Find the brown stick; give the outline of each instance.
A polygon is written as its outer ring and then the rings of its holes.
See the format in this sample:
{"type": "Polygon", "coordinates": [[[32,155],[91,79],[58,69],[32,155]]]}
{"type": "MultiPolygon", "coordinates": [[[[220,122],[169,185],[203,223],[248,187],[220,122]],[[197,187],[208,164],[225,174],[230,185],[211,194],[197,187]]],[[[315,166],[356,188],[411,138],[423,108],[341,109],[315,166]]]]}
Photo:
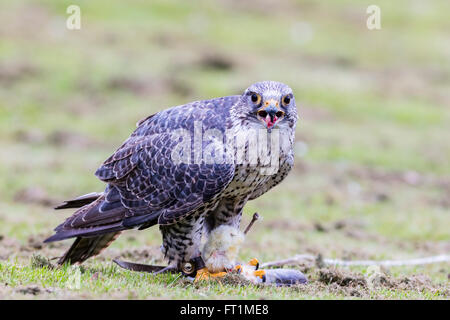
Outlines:
{"type": "Polygon", "coordinates": [[[256,211],[253,215],[252,219],[248,226],[247,227],[244,232],[244,234],[247,234],[248,232],[255,222],[256,221],[260,218],[260,216],[256,211]]]}
{"type": "MultiPolygon", "coordinates": [[[[445,262],[450,262],[450,255],[439,255],[429,257],[412,259],[400,260],[386,260],[382,261],[370,260],[358,260],[351,261],[335,259],[323,259],[323,261],[326,265],[343,266],[371,266],[369,265],[391,266],[421,265],[445,262]]],[[[267,262],[262,264],[260,268],[274,267],[278,267],[286,265],[296,265],[307,262],[314,262],[317,257],[313,255],[302,254],[304,255],[297,255],[293,257],[283,260],[267,262]]]]}

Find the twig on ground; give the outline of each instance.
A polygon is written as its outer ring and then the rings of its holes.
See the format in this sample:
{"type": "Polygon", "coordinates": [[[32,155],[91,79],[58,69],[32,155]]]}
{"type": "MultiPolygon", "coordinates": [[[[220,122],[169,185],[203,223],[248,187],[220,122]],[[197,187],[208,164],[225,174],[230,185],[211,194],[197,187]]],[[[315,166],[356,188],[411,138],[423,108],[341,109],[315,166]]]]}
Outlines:
{"type": "MultiPolygon", "coordinates": [[[[323,259],[320,261],[327,265],[344,266],[368,266],[372,265],[387,266],[395,266],[418,265],[430,264],[434,263],[445,262],[450,262],[450,255],[438,255],[434,256],[421,258],[401,260],[384,260],[380,261],[372,260],[357,260],[351,261],[336,259],[323,259]]],[[[295,265],[307,262],[312,262],[316,261],[317,257],[313,255],[308,255],[305,254],[301,255],[297,255],[293,257],[287,259],[262,263],[261,268],[273,267],[277,267],[287,265],[295,265]]]]}

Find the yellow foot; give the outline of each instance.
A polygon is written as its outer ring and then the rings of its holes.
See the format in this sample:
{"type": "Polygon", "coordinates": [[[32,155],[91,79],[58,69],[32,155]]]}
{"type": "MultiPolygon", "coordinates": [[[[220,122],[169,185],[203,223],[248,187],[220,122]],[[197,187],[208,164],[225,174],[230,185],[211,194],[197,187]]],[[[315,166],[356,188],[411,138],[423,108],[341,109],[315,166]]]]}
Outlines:
{"type": "Polygon", "coordinates": [[[197,273],[194,282],[197,282],[201,280],[206,280],[218,278],[223,277],[228,273],[226,272],[210,273],[208,269],[206,267],[197,271],[197,273]]]}
{"type": "Polygon", "coordinates": [[[205,280],[218,279],[223,277],[229,272],[237,272],[242,274],[243,276],[256,283],[265,281],[265,270],[259,270],[259,262],[257,258],[253,258],[246,264],[240,264],[236,265],[233,269],[226,271],[214,273],[209,272],[208,268],[205,267],[197,271],[197,273],[194,282],[199,282],[197,281],[205,280]]]}

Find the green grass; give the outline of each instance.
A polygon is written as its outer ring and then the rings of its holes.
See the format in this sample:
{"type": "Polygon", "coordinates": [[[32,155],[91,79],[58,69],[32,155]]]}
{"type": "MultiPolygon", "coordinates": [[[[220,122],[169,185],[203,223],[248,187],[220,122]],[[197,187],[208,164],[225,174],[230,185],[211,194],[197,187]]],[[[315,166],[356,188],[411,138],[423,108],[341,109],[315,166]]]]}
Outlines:
{"type": "MultiPolygon", "coordinates": [[[[296,167],[284,183],[246,206],[243,224],[247,223],[255,210],[264,217],[248,235],[240,256],[243,261],[256,256],[263,262],[286,258],[301,253],[344,259],[406,259],[447,253],[450,247],[450,130],[450,64],[448,38],[450,2],[444,0],[412,4],[408,1],[373,0],[382,10],[382,30],[369,32],[366,27],[366,4],[360,1],[279,1],[275,4],[231,1],[200,1],[194,5],[184,1],[78,1],[82,12],[82,30],[72,31],[65,30],[66,8],[72,1],[2,1],[0,5],[0,205],[0,298],[66,298],[263,299],[337,299],[360,298],[397,299],[448,299],[448,264],[393,268],[383,271],[396,281],[421,275],[427,279],[424,284],[414,280],[412,286],[382,286],[372,291],[365,288],[320,282],[318,266],[299,266],[312,281],[305,287],[279,288],[210,283],[192,284],[173,276],[151,276],[117,269],[110,261],[117,256],[145,263],[164,263],[158,250],[161,240],[157,229],[126,233],[100,256],[87,262],[81,272],[81,288],[74,290],[68,287],[68,279],[79,271],[74,266],[54,269],[36,267],[30,262],[34,253],[50,258],[62,255],[70,242],[49,246],[37,246],[69,213],[53,213],[50,205],[91,191],[101,191],[104,186],[92,173],[130,134],[138,120],[167,107],[195,100],[240,93],[251,83],[269,79],[285,82],[293,88],[300,115],[296,138],[307,146],[307,153],[296,158],[296,167]],[[206,64],[210,56],[230,63],[230,69],[217,69],[206,64]],[[40,291],[30,295],[34,286],[40,291]]],[[[343,272],[365,276],[365,268],[344,268],[343,272]]]]}
{"type": "MultiPolygon", "coordinates": [[[[0,291],[0,297],[23,298],[36,296],[42,298],[61,298],[66,299],[92,297],[106,299],[246,299],[329,299],[343,298],[344,288],[340,289],[335,286],[325,283],[318,284],[314,282],[303,286],[285,287],[228,284],[225,279],[221,282],[213,281],[207,281],[200,283],[194,283],[185,280],[179,275],[152,275],[121,270],[114,265],[104,265],[97,263],[88,268],[71,266],[66,265],[56,270],[47,266],[21,266],[16,262],[0,264],[0,281],[9,285],[0,291]],[[34,288],[38,288],[38,293],[32,293],[34,288]]],[[[429,299],[437,298],[442,299],[447,294],[444,288],[410,288],[399,290],[383,287],[371,291],[357,287],[360,291],[356,290],[345,292],[356,298],[399,299],[403,298],[412,299],[424,298],[429,299]],[[365,296],[361,296],[361,292],[365,292],[365,296]]]]}

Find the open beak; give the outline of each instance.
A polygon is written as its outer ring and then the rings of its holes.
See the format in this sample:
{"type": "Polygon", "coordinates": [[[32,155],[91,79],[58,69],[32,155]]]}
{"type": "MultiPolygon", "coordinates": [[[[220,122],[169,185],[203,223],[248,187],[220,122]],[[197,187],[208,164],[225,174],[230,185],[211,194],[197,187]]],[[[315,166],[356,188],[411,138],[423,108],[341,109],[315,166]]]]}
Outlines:
{"type": "Polygon", "coordinates": [[[258,114],[258,118],[263,121],[266,125],[267,129],[271,130],[278,120],[284,116],[284,112],[278,107],[278,102],[274,101],[276,100],[270,99],[272,100],[265,101],[263,108],[259,109],[257,113],[258,114]]]}

